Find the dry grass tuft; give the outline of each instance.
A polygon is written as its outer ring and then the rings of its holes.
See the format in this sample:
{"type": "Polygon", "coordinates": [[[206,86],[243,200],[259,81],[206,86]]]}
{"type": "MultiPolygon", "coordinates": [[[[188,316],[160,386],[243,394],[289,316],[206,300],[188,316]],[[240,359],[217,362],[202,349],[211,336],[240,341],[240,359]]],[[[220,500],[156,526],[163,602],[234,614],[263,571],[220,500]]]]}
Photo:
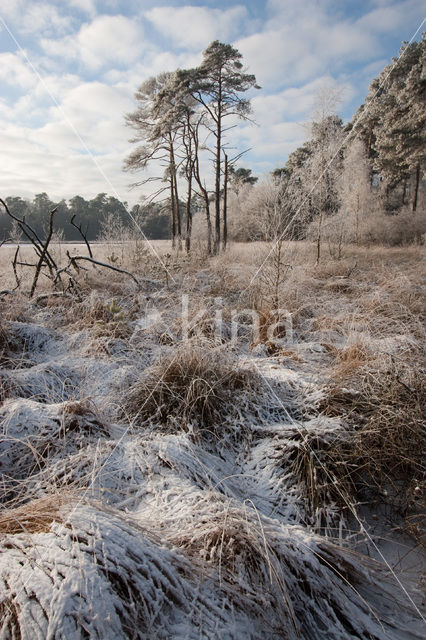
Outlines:
{"type": "Polygon", "coordinates": [[[372,371],[366,368],[358,370],[356,377],[348,380],[352,388],[348,389],[340,386],[332,386],[321,408],[326,415],[344,416],[353,431],[350,449],[342,452],[342,461],[354,468],[352,475],[353,480],[358,487],[380,495],[406,513],[412,507],[418,504],[421,498],[416,488],[425,478],[424,452],[426,443],[426,376],[424,371],[411,369],[406,366],[397,367],[393,365],[388,369],[372,371]]]}
{"type": "Polygon", "coordinates": [[[98,415],[97,409],[91,400],[86,398],[78,401],[69,401],[65,403],[62,408],[63,423],[62,428],[64,433],[73,432],[85,432],[89,435],[94,434],[108,435],[108,429],[98,415]]]}
{"type": "Polygon", "coordinates": [[[62,508],[70,503],[70,501],[76,495],[62,490],[60,493],[32,500],[16,508],[4,508],[0,514],[0,535],[7,535],[23,533],[33,533],[48,532],[52,523],[56,521],[62,521],[63,517],[61,513],[62,508]]]}
{"type": "Polygon", "coordinates": [[[328,349],[336,358],[336,363],[333,370],[333,377],[336,379],[345,379],[361,367],[374,360],[374,355],[368,347],[361,341],[357,340],[342,348],[328,349]]]}
{"type": "Polygon", "coordinates": [[[342,520],[342,515],[347,514],[348,507],[356,501],[356,487],[353,480],[353,474],[356,464],[350,457],[351,447],[351,433],[336,423],[330,422],[330,428],[312,429],[296,429],[289,433],[282,444],[278,459],[280,471],[279,475],[284,481],[284,491],[292,492],[296,486],[301,520],[318,532],[333,536],[342,520]]]}
{"type": "Polygon", "coordinates": [[[199,427],[211,427],[219,423],[232,413],[236,403],[236,394],[242,394],[259,386],[259,377],[255,372],[238,367],[232,358],[226,355],[223,349],[213,347],[207,343],[199,343],[188,341],[180,345],[173,351],[162,357],[152,366],[147,369],[141,378],[130,390],[126,405],[128,413],[139,421],[144,421],[151,418],[166,422],[171,419],[183,425],[190,423],[199,427]]]}

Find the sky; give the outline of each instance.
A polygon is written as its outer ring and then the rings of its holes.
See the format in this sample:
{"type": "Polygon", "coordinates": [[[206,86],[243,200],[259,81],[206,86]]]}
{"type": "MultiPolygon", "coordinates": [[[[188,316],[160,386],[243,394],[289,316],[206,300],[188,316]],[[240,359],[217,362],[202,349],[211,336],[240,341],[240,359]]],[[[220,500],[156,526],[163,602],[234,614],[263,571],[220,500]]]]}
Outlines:
{"type": "MultiPolygon", "coordinates": [[[[318,91],[324,87],[342,92],[338,113],[347,122],[367,95],[369,83],[398,52],[402,41],[410,41],[425,17],[424,0],[252,0],[240,1],[194,0],[190,2],[133,0],[0,0],[0,197],[15,195],[31,198],[37,193],[47,192],[53,200],[66,199],[78,194],[90,199],[103,191],[133,205],[144,194],[144,188],[130,188],[130,182],[144,178],[122,172],[123,160],[132,151],[131,130],[124,124],[124,114],[136,110],[134,92],[145,79],[164,71],[193,67],[201,63],[203,50],[215,39],[231,44],[241,52],[247,72],[254,73],[261,89],[250,93],[255,124],[243,123],[228,132],[230,155],[249,149],[239,164],[251,168],[254,175],[263,176],[286,161],[288,154],[303,143],[318,91]]],[[[153,176],[161,170],[154,166],[149,171],[153,176]]]]}

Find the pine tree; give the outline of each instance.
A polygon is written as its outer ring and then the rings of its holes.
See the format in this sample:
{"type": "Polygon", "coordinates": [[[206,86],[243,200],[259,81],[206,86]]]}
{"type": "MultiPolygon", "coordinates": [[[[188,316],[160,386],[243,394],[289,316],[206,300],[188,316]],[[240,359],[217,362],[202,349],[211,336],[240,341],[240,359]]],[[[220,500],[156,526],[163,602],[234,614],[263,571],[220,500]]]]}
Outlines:
{"type": "Polygon", "coordinates": [[[240,94],[245,92],[252,88],[259,88],[254,75],[244,73],[241,54],[229,44],[224,44],[216,40],[203,52],[203,60],[200,67],[188,71],[180,77],[188,92],[204,107],[207,117],[206,124],[215,137],[215,188],[214,192],[215,204],[215,218],[214,253],[219,251],[221,241],[220,210],[223,141],[226,130],[224,120],[230,116],[236,116],[243,119],[248,119],[250,112],[250,104],[249,100],[242,98],[240,94]]]}
{"type": "Polygon", "coordinates": [[[402,199],[401,204],[405,204],[407,185],[410,180],[414,181],[413,188],[412,210],[415,211],[417,206],[417,197],[421,173],[425,169],[426,147],[426,72],[425,68],[426,52],[425,34],[423,34],[422,42],[403,43],[399,58],[393,60],[370,85],[370,90],[365,105],[366,118],[372,125],[371,135],[373,148],[375,152],[375,164],[382,177],[388,181],[388,187],[392,189],[402,184],[402,199]]]}
{"type": "Polygon", "coordinates": [[[162,187],[153,195],[158,196],[168,188],[170,196],[171,230],[173,248],[177,242],[180,249],[182,239],[181,222],[181,215],[179,206],[178,183],[178,164],[176,160],[177,128],[171,114],[171,105],[161,97],[172,81],[172,74],[164,73],[155,77],[151,77],[140,86],[135,95],[139,108],[125,116],[126,124],[134,129],[138,133],[130,142],[143,142],[125,159],[124,170],[133,172],[146,169],[149,163],[155,161],[161,162],[165,169],[163,177],[150,177],[135,184],[134,186],[160,180],[168,182],[168,187],[162,187]]]}

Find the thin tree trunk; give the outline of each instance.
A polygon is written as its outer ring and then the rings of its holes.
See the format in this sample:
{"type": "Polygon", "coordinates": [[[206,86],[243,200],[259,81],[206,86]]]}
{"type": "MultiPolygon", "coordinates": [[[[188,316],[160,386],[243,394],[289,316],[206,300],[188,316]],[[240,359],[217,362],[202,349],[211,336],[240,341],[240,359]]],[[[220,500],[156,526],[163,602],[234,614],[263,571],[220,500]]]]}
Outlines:
{"type": "Polygon", "coordinates": [[[412,204],[412,212],[415,213],[417,208],[418,193],[420,178],[420,163],[418,163],[416,167],[416,172],[414,190],[412,204]]]}
{"type": "MultiPolygon", "coordinates": [[[[177,247],[179,252],[182,248],[182,240],[181,217],[179,202],[177,180],[177,173],[174,154],[173,146],[173,142],[170,136],[170,171],[173,178],[174,201],[175,215],[175,238],[177,234],[178,247],[177,247]]],[[[173,243],[173,249],[176,245],[176,242],[173,243]]]]}
{"type": "Polygon", "coordinates": [[[321,251],[321,241],[322,225],[323,213],[322,209],[321,209],[319,217],[318,229],[317,236],[317,255],[316,262],[318,265],[320,261],[321,251]]]}
{"type": "Polygon", "coordinates": [[[215,254],[219,251],[221,238],[220,219],[220,189],[221,157],[221,146],[222,124],[221,119],[222,117],[221,112],[222,90],[221,78],[219,78],[218,99],[217,124],[216,137],[217,135],[216,144],[216,164],[215,171],[216,169],[215,182],[215,226],[214,249],[215,254]]]}
{"type": "Polygon", "coordinates": [[[181,214],[179,202],[178,192],[177,179],[176,174],[174,179],[175,199],[176,216],[177,226],[177,233],[178,247],[178,251],[182,251],[182,231],[181,214]]]}
{"type": "Polygon", "coordinates": [[[185,239],[186,251],[189,254],[191,247],[192,223],[192,213],[191,209],[192,199],[192,166],[189,171],[188,180],[188,191],[186,207],[186,235],[185,239]]]}
{"type": "Polygon", "coordinates": [[[224,184],[223,207],[223,237],[222,241],[223,245],[223,250],[225,250],[227,245],[227,197],[228,175],[229,168],[228,163],[228,157],[226,153],[224,153],[225,168],[224,179],[224,184]]]}
{"type": "Polygon", "coordinates": [[[206,220],[207,224],[207,247],[208,255],[212,255],[212,226],[210,212],[210,204],[207,190],[203,184],[200,176],[199,163],[199,154],[198,127],[192,130],[192,136],[194,144],[194,152],[193,175],[204,199],[206,220]]]}
{"type": "Polygon", "coordinates": [[[171,172],[170,177],[170,202],[171,224],[172,248],[175,249],[176,235],[176,219],[175,215],[174,192],[173,175],[171,172]]]}

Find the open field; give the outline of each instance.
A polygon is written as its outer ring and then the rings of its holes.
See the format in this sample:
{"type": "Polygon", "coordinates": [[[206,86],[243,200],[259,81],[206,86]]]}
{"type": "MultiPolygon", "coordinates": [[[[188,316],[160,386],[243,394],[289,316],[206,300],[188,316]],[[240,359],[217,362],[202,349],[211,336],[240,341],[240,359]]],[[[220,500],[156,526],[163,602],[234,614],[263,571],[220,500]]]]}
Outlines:
{"type": "MultiPolygon", "coordinates": [[[[167,242],[152,242],[160,262],[143,243],[93,245],[94,258],[133,272],[140,286],[127,276],[88,264],[77,275],[79,293],[52,296],[50,280],[42,279],[32,299],[24,295],[32,280],[32,268],[19,266],[20,290],[2,295],[0,333],[0,460],[2,475],[0,525],[0,638],[112,638],[383,639],[421,638],[423,629],[425,474],[425,385],[426,247],[382,248],[345,247],[342,260],[325,255],[318,266],[311,243],[285,243],[278,262],[271,243],[233,244],[226,253],[210,259],[195,250],[191,257],[172,253],[167,242]]],[[[15,249],[0,247],[0,290],[11,290],[16,282],[10,265],[15,249]]],[[[66,250],[84,252],[84,246],[54,246],[58,261],[66,260],[66,250]]],[[[31,248],[22,248],[21,261],[31,261],[31,248]]]]}

